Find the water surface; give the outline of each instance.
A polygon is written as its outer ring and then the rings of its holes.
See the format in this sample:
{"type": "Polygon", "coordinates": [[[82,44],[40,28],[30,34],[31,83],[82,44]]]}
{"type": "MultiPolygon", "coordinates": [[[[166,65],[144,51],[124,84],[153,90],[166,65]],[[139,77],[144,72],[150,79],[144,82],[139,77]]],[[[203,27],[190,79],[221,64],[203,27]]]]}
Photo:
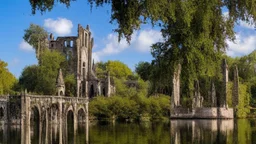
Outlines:
{"type": "MultiPolygon", "coordinates": [[[[256,120],[240,119],[238,120],[172,120],[169,122],[153,122],[131,123],[93,122],[89,124],[89,129],[86,129],[86,125],[80,124],[75,132],[73,126],[68,124],[68,131],[62,134],[62,143],[65,144],[180,144],[230,144],[256,144],[256,120]]],[[[36,125],[31,126],[30,139],[30,143],[35,144],[44,143],[59,144],[60,142],[59,133],[57,125],[54,125],[46,131],[40,131],[36,125]]],[[[21,131],[20,127],[10,126],[2,126],[0,130],[0,143],[21,144],[21,131]]]]}

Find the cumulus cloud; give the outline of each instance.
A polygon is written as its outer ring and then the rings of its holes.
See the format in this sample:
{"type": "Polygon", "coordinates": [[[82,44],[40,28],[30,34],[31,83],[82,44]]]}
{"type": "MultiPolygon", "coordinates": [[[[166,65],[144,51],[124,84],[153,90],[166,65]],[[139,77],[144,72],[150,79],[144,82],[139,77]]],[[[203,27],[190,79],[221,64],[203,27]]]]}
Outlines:
{"type": "Polygon", "coordinates": [[[47,19],[45,19],[44,22],[44,27],[48,28],[51,31],[61,36],[70,34],[73,27],[72,21],[65,18],[57,18],[56,20],[49,18],[47,19]]]}
{"type": "Polygon", "coordinates": [[[19,45],[19,49],[23,51],[30,52],[34,51],[33,47],[23,40],[19,45]]]}
{"type": "Polygon", "coordinates": [[[151,45],[159,41],[162,41],[162,36],[160,32],[155,30],[143,30],[139,32],[134,32],[134,33],[130,42],[130,45],[127,43],[125,39],[122,39],[119,43],[117,34],[112,34],[114,33],[109,34],[105,40],[105,47],[99,51],[93,52],[93,58],[94,58],[96,62],[100,61],[100,57],[110,55],[117,54],[127,49],[133,49],[139,52],[141,52],[145,53],[150,52],[151,45]]]}
{"type": "Polygon", "coordinates": [[[242,56],[250,53],[254,50],[255,50],[256,43],[255,38],[256,40],[256,35],[241,36],[243,35],[240,33],[239,32],[236,36],[236,38],[235,42],[229,41],[227,41],[228,46],[227,55],[234,57],[235,56],[242,56]]]}

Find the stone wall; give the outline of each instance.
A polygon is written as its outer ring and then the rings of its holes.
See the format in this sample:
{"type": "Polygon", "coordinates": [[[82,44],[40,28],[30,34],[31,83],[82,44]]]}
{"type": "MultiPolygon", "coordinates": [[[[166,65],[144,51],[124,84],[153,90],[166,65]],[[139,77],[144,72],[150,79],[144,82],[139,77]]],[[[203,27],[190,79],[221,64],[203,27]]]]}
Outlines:
{"type": "Polygon", "coordinates": [[[234,118],[233,109],[234,108],[227,108],[209,107],[205,107],[203,108],[195,108],[191,110],[192,109],[184,108],[175,108],[173,109],[171,114],[171,118],[185,118],[183,119],[192,118],[206,118],[210,119],[221,118],[225,118],[229,119],[230,118],[234,118]]]}

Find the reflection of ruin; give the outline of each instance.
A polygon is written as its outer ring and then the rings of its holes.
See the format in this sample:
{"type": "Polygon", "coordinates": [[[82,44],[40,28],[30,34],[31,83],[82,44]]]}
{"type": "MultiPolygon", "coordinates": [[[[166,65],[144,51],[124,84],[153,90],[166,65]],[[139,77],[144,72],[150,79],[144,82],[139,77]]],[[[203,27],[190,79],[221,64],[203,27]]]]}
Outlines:
{"type": "MultiPolygon", "coordinates": [[[[194,82],[194,94],[191,98],[192,103],[192,107],[183,107],[181,104],[180,91],[180,81],[181,65],[179,64],[175,70],[174,72],[173,79],[173,91],[171,101],[171,118],[232,118],[234,117],[234,113],[233,108],[229,108],[227,104],[228,82],[228,66],[226,60],[223,60],[222,67],[223,79],[222,84],[221,95],[217,97],[214,83],[212,82],[208,98],[208,103],[210,103],[210,107],[204,107],[205,97],[201,95],[200,90],[199,82],[198,80],[194,82]]],[[[236,70],[234,77],[235,81],[235,90],[233,90],[233,101],[237,101],[238,97],[238,76],[237,67],[236,70]]],[[[239,103],[235,102],[234,107],[239,103]]]]}
{"type": "Polygon", "coordinates": [[[208,142],[217,143],[227,143],[229,137],[232,136],[234,127],[234,121],[235,120],[232,119],[228,120],[171,120],[170,123],[171,139],[171,143],[176,144],[185,143],[189,141],[189,142],[194,143],[210,143],[208,142]]]}

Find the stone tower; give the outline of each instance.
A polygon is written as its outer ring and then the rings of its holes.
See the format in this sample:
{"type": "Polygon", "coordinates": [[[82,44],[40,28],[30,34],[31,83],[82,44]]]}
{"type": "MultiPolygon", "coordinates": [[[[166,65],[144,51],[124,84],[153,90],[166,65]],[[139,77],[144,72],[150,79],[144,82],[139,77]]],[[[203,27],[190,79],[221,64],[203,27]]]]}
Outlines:
{"type": "Polygon", "coordinates": [[[222,65],[223,81],[222,93],[222,97],[220,99],[220,106],[226,107],[227,105],[227,95],[228,91],[227,93],[228,89],[228,66],[226,60],[227,59],[223,59],[222,65]]]}
{"type": "Polygon", "coordinates": [[[56,80],[56,85],[57,95],[60,96],[64,96],[65,94],[65,83],[63,78],[62,71],[63,70],[59,69],[58,76],[56,80]]]}

